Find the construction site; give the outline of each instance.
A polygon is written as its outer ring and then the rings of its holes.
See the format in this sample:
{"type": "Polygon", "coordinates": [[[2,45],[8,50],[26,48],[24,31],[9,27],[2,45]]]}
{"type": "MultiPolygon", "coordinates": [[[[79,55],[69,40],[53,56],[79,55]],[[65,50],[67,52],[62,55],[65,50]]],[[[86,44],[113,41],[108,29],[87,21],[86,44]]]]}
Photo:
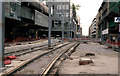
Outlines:
{"type": "Polygon", "coordinates": [[[0,76],[120,76],[119,62],[120,42],[120,16],[119,18],[120,10],[120,1],[116,1],[104,0],[99,3],[99,6],[95,1],[89,3],[89,0],[86,1],[86,3],[82,0],[53,0],[36,0],[26,1],[16,0],[12,1],[2,0],[0,2],[0,60],[0,76]],[[94,10],[97,11],[94,15],[94,10]],[[84,16],[82,14],[83,12],[84,16]],[[87,24],[89,25],[84,25],[87,24]]]}

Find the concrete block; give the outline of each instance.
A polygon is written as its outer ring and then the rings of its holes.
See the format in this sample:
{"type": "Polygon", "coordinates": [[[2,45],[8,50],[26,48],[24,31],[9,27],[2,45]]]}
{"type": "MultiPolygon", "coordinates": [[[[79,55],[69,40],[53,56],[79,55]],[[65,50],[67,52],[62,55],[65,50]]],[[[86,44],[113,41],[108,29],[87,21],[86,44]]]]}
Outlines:
{"type": "Polygon", "coordinates": [[[86,65],[94,62],[93,61],[93,60],[89,58],[81,58],[79,61],[79,65],[86,65]]]}

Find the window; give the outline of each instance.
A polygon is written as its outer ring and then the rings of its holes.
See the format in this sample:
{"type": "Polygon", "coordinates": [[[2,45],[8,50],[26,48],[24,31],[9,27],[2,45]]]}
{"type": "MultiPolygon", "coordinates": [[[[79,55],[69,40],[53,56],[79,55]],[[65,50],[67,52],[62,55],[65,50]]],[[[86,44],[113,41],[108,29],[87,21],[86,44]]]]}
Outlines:
{"type": "Polygon", "coordinates": [[[21,10],[21,3],[17,2],[10,2],[10,17],[14,17],[15,18],[20,19],[20,18],[21,12],[20,14],[21,10]]]}
{"type": "Polygon", "coordinates": [[[59,16],[61,16],[61,13],[59,13],[59,16]]]}
{"type": "Polygon", "coordinates": [[[62,20],[54,20],[56,21],[52,21],[52,26],[55,27],[61,27],[62,22],[60,21],[62,20]],[[53,23],[54,23],[54,24],[53,25],[53,23]]]}
{"type": "Polygon", "coordinates": [[[59,9],[62,9],[61,6],[62,5],[59,5],[59,9]]]}
{"type": "Polygon", "coordinates": [[[54,21],[52,21],[52,27],[54,27],[54,21]]]}
{"type": "Polygon", "coordinates": [[[65,9],[65,5],[62,5],[62,9],[65,9]]]}
{"type": "Polygon", "coordinates": [[[53,4],[53,8],[54,10],[54,6],[53,4]]]}
{"type": "Polygon", "coordinates": [[[53,5],[53,9],[57,9],[59,7],[57,5],[53,5]]]}
{"type": "Polygon", "coordinates": [[[61,21],[59,19],[58,24],[61,25],[61,21]]]}
{"type": "Polygon", "coordinates": [[[10,4],[11,8],[11,12],[15,12],[16,8],[16,6],[15,2],[11,2],[10,4]]]}
{"type": "Polygon", "coordinates": [[[101,20],[101,17],[99,17],[99,20],[101,20]]]}
{"type": "Polygon", "coordinates": [[[54,22],[54,27],[57,27],[58,23],[58,21],[56,19],[54,22]]]}
{"type": "Polygon", "coordinates": [[[57,9],[59,9],[59,5],[57,5],[57,9]]]}
{"type": "Polygon", "coordinates": [[[67,12],[65,17],[69,17],[69,14],[67,12]]]}
{"type": "Polygon", "coordinates": [[[66,5],[66,9],[69,9],[69,5],[66,5]]]}
{"type": "Polygon", "coordinates": [[[56,15],[59,15],[59,13],[56,13],[56,15]]]}

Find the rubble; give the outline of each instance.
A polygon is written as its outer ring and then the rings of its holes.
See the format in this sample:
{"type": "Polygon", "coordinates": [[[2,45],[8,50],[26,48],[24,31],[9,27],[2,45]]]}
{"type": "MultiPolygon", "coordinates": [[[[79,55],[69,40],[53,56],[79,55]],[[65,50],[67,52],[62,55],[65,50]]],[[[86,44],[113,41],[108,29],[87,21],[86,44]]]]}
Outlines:
{"type": "Polygon", "coordinates": [[[3,59],[5,59],[4,64],[7,65],[11,64],[11,60],[18,59],[16,56],[8,56],[3,59]]]}
{"type": "Polygon", "coordinates": [[[7,65],[11,64],[11,60],[9,59],[8,59],[4,61],[4,64],[7,65]]]}

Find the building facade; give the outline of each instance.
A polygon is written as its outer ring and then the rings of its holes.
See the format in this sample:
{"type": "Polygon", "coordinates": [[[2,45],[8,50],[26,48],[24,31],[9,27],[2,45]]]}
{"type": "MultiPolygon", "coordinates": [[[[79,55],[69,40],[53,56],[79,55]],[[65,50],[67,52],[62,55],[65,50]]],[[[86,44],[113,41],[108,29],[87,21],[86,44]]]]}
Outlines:
{"type": "Polygon", "coordinates": [[[89,33],[88,36],[89,34],[89,39],[92,40],[92,25],[90,25],[89,29],[89,33]]]}
{"type": "Polygon", "coordinates": [[[118,41],[119,28],[119,24],[114,22],[115,18],[115,17],[119,17],[119,15],[120,11],[119,13],[120,7],[119,9],[120,5],[120,1],[118,2],[111,2],[107,1],[109,2],[104,2],[100,5],[102,6],[100,7],[96,16],[96,38],[99,42],[100,41],[104,42],[109,41],[113,43],[116,43],[117,45],[118,41]]]}
{"type": "Polygon", "coordinates": [[[52,36],[57,37],[62,37],[62,34],[63,24],[64,22],[64,27],[65,31],[64,34],[65,38],[68,38],[72,35],[73,36],[74,29],[72,17],[72,11],[71,4],[71,0],[66,0],[68,1],[64,0],[60,1],[58,0],[58,2],[54,1],[52,2],[48,2],[45,4],[49,5],[50,4],[53,10],[52,11],[52,19],[51,17],[52,21],[52,36]]]}
{"type": "Polygon", "coordinates": [[[47,6],[39,2],[22,2],[18,1],[16,2],[6,2],[5,5],[5,30],[6,30],[5,34],[5,38],[6,42],[17,41],[26,41],[36,39],[43,38],[45,34],[46,37],[48,33],[47,34],[48,26],[48,16],[49,16],[48,12],[49,10],[47,6]]]}
{"type": "Polygon", "coordinates": [[[82,27],[80,27],[80,37],[81,39],[83,35],[82,34],[82,27]]]}
{"type": "Polygon", "coordinates": [[[92,31],[92,38],[96,40],[96,18],[94,18],[91,25],[92,31]]]}

